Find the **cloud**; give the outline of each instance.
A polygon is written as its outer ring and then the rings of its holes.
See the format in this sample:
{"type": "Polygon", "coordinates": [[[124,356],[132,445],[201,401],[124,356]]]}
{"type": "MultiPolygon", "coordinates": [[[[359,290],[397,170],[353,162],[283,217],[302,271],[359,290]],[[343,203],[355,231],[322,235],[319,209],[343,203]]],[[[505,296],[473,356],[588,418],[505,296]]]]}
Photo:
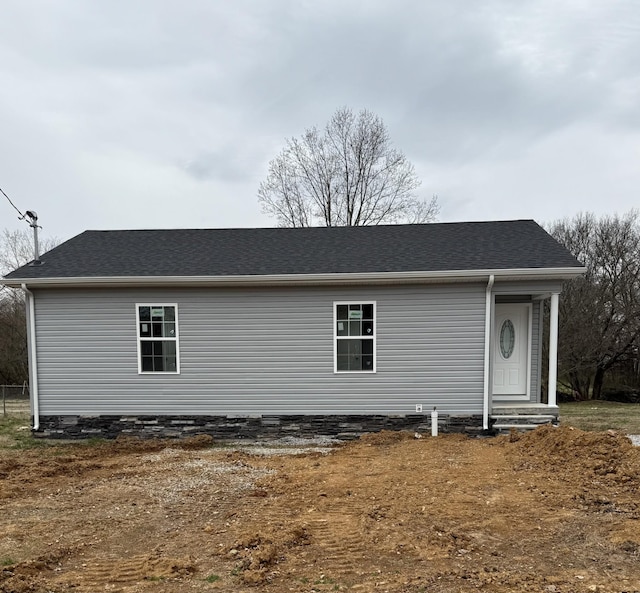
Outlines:
{"type": "MultiPolygon", "coordinates": [[[[109,2],[6,0],[0,25],[0,75],[4,81],[0,104],[2,182],[23,205],[44,213],[60,237],[91,227],[266,225],[271,222],[259,213],[256,188],[287,137],[300,135],[308,126],[323,126],[337,107],[369,108],[385,120],[394,143],[414,162],[423,179],[423,195],[439,194],[447,219],[521,217],[554,218],[561,213],[602,206],[597,196],[608,195],[607,205],[624,211],[636,202],[640,84],[636,56],[640,54],[640,8],[634,0],[605,3],[593,0],[558,3],[552,0],[450,2],[327,0],[320,2],[284,0],[230,2],[147,0],[109,2]]],[[[8,209],[0,209],[1,224],[15,224],[8,209]]]]}

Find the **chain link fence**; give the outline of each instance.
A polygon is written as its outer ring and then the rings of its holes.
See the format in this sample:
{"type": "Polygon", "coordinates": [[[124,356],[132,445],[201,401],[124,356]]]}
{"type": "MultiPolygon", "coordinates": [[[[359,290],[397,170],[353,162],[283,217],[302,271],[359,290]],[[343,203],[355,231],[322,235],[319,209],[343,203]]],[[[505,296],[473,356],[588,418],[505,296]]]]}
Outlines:
{"type": "Polygon", "coordinates": [[[28,386],[26,383],[23,385],[0,385],[0,394],[2,398],[2,410],[5,417],[9,415],[29,415],[30,411],[30,399],[28,386]]]}

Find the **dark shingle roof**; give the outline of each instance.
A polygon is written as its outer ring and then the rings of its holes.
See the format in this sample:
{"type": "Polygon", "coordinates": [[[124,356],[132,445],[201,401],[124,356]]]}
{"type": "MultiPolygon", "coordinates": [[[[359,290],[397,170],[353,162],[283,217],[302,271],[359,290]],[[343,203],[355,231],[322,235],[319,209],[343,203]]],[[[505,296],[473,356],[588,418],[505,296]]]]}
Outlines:
{"type": "Polygon", "coordinates": [[[216,276],[388,272],[581,267],[577,260],[532,220],[429,224],[362,227],[162,230],[86,231],[43,255],[41,266],[26,265],[9,274],[6,278],[42,278],[154,276],[216,276]]]}

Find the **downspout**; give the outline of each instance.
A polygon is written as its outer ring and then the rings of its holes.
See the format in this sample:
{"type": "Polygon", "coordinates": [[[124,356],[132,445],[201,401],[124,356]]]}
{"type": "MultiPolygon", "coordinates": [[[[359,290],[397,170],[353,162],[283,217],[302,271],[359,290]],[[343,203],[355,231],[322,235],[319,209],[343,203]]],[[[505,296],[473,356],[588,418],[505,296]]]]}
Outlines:
{"type": "Polygon", "coordinates": [[[490,383],[489,379],[490,365],[491,322],[492,296],[492,289],[495,279],[494,274],[490,275],[486,289],[485,312],[485,332],[484,355],[484,382],[483,405],[483,430],[489,430],[489,387],[490,383]]]}
{"type": "Polygon", "coordinates": [[[33,430],[38,431],[40,426],[39,417],[39,405],[38,382],[36,347],[35,314],[35,301],[33,293],[27,287],[24,282],[21,287],[26,296],[27,320],[27,331],[29,359],[29,368],[30,390],[33,406],[33,430]]]}

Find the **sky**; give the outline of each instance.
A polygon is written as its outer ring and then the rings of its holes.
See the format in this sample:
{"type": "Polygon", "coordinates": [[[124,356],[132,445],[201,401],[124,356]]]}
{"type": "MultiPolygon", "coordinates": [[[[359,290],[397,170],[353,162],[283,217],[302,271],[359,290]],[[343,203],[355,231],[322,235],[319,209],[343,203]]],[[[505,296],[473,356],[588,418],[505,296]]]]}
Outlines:
{"type": "MultiPolygon", "coordinates": [[[[626,212],[640,204],[640,3],[635,0],[485,0],[393,0],[174,0],[3,0],[0,28],[0,185],[20,210],[36,210],[44,235],[64,240],[87,229],[263,227],[277,224],[260,210],[256,190],[287,138],[296,137],[312,126],[323,127],[337,108],[369,109],[384,120],[394,146],[404,152],[421,178],[420,197],[438,196],[441,222],[532,218],[542,223],[588,211],[601,215],[626,212]]],[[[5,198],[0,195],[0,229],[27,228],[5,198]]]]}

